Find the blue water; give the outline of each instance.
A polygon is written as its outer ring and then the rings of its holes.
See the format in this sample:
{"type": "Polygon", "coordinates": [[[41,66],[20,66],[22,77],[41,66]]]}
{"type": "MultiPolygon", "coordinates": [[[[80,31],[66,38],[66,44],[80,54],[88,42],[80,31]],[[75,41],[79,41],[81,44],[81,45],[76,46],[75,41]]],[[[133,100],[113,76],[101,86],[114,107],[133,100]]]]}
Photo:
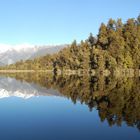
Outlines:
{"type": "MultiPolygon", "coordinates": [[[[96,86],[89,79],[80,86],[80,82],[75,79],[76,78],[71,77],[71,79],[59,78],[52,81],[49,77],[32,80],[23,77],[20,78],[18,74],[17,80],[13,78],[2,76],[0,78],[0,140],[140,140],[140,131],[139,100],[140,96],[139,84],[139,80],[135,80],[132,84],[132,79],[128,80],[128,85],[125,80],[125,85],[122,84],[119,86],[115,86],[115,84],[111,84],[105,87],[109,93],[104,97],[99,95],[105,91],[100,92],[100,88],[97,92],[98,98],[93,100],[94,91],[89,90],[88,85],[92,86],[96,86]],[[27,81],[23,81],[22,78],[23,78],[27,81]],[[122,124],[119,126],[115,124],[122,124]],[[83,101],[83,104],[79,103],[83,101]],[[125,86],[129,85],[128,88],[125,86]]],[[[115,81],[117,85],[120,83],[115,81]]]]}
{"type": "Polygon", "coordinates": [[[94,108],[91,112],[86,105],[82,105],[82,104],[78,102],[74,104],[68,99],[63,97],[47,96],[42,96],[38,97],[33,97],[25,100],[21,98],[16,97],[12,97],[0,99],[0,139],[3,140],[60,140],[100,140],[126,140],[124,139],[131,140],[140,140],[140,132],[134,127],[129,127],[123,123],[121,127],[115,126],[110,127],[106,121],[101,122],[97,112],[99,111],[94,108]]]}

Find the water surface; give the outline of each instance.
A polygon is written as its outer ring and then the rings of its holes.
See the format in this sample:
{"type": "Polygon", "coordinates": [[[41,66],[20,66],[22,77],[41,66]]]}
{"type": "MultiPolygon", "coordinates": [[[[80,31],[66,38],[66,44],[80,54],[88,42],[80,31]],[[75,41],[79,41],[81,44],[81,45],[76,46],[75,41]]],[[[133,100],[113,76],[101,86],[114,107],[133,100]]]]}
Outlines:
{"type": "Polygon", "coordinates": [[[54,140],[58,139],[65,140],[84,140],[91,139],[100,140],[105,139],[110,140],[114,139],[115,140],[133,139],[138,140],[140,139],[140,83],[139,77],[135,78],[125,78],[103,77],[77,76],[59,76],[39,74],[34,75],[32,74],[8,74],[0,76],[0,139],[6,140],[10,139],[17,140],[32,140],[30,139],[39,140],[47,140],[45,139],[54,140]]]}

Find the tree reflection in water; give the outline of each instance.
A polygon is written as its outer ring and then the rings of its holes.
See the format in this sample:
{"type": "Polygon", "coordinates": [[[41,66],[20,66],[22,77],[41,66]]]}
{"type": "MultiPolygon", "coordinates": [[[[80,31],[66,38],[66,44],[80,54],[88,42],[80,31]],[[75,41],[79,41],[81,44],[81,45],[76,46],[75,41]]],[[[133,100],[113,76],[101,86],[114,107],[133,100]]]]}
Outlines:
{"type": "Polygon", "coordinates": [[[140,78],[138,77],[133,78],[125,77],[115,78],[117,77],[111,77],[98,76],[100,77],[83,75],[82,76],[74,75],[67,76],[65,75],[57,75],[38,73],[14,73],[12,74],[5,74],[5,75],[16,79],[21,81],[25,81],[30,83],[34,83],[39,85],[48,89],[52,88],[57,90],[64,96],[72,100],[74,104],[78,101],[87,105],[88,105],[90,112],[94,108],[98,110],[100,119],[102,122],[106,120],[110,126],[115,125],[120,126],[124,122],[129,126],[137,127],[140,131],[140,78]]]}

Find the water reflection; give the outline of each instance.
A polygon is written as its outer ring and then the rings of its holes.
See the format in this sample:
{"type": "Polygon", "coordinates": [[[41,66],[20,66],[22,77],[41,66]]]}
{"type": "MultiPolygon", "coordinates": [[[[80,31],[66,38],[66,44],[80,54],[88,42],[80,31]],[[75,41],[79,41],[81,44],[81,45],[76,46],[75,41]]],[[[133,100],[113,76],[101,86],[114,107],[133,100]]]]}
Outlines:
{"type": "Polygon", "coordinates": [[[13,78],[8,77],[8,78],[3,76],[1,77],[0,78],[0,98],[2,98],[14,96],[19,97],[26,99],[36,96],[62,96],[58,93],[60,92],[55,91],[52,89],[47,89],[44,87],[38,85],[34,83],[31,83],[24,81],[17,80],[13,78]]]}
{"type": "MultiPolygon", "coordinates": [[[[78,101],[88,106],[91,112],[94,108],[98,110],[98,113],[101,121],[107,121],[110,126],[114,125],[121,126],[124,121],[128,126],[137,127],[140,131],[140,78],[138,77],[135,78],[123,77],[118,78],[114,77],[106,77],[102,76],[98,77],[92,76],[87,76],[81,75],[83,76],[73,75],[69,76],[63,75],[49,75],[41,73],[36,74],[28,73],[19,74],[19,73],[12,73],[3,75],[10,78],[1,77],[0,82],[0,88],[1,90],[0,95],[6,91],[6,96],[17,96],[21,97],[28,98],[32,96],[37,96],[44,95],[42,96],[51,95],[60,96],[64,96],[72,100],[74,104],[78,101]]],[[[2,98],[5,95],[1,95],[2,98]]]]}

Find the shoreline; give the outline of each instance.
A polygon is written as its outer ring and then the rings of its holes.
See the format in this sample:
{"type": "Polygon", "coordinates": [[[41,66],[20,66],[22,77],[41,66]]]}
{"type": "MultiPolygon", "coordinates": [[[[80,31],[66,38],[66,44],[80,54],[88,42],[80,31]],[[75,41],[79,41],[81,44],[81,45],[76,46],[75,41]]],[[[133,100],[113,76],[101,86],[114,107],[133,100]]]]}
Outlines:
{"type": "Polygon", "coordinates": [[[24,73],[28,72],[26,73],[30,72],[28,73],[37,72],[54,72],[51,70],[0,70],[0,73],[23,73],[26,72],[24,73]]]}
{"type": "Polygon", "coordinates": [[[101,75],[106,76],[112,75],[116,77],[123,76],[127,76],[131,77],[140,76],[140,69],[117,69],[111,72],[108,70],[99,70],[101,71],[95,70],[68,70],[70,69],[62,70],[58,69],[55,73],[54,70],[0,70],[1,75],[3,73],[47,73],[51,74],[64,75],[62,74],[67,75],[92,75],[90,76],[99,75],[97,76],[101,75]]]}

